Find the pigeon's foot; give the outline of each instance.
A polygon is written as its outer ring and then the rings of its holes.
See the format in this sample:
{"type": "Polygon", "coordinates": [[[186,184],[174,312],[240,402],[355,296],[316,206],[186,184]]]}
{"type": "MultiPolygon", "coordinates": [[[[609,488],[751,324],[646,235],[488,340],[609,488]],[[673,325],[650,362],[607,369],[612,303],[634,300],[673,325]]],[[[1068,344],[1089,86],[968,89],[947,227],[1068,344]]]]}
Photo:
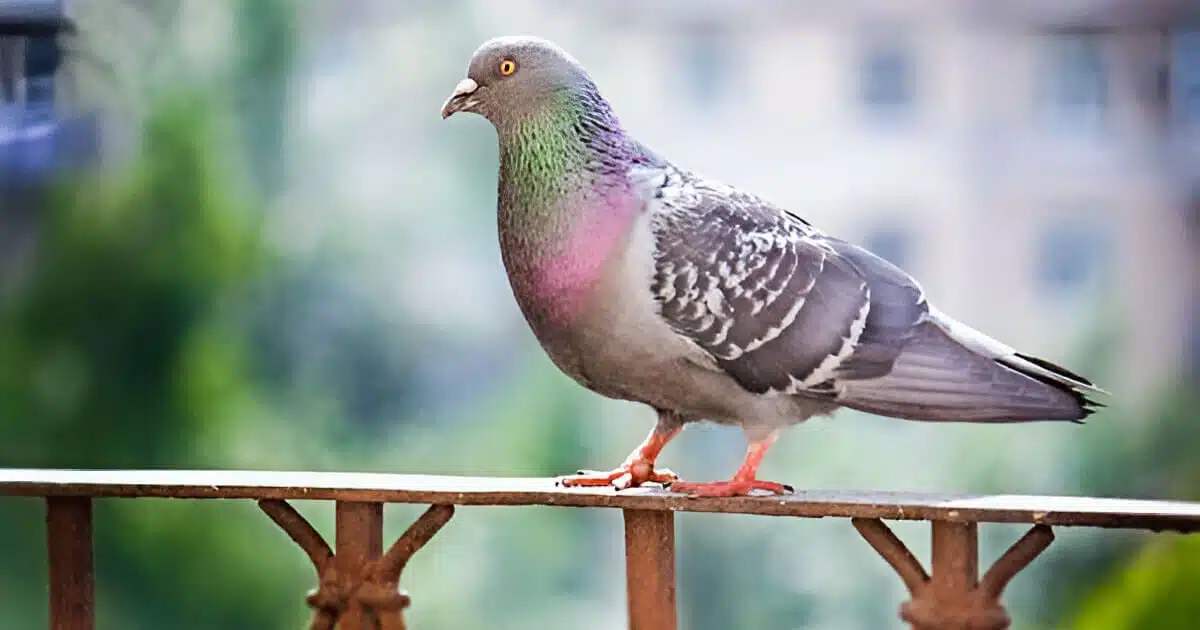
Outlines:
{"type": "Polygon", "coordinates": [[[675,482],[668,488],[673,492],[681,493],[694,497],[718,497],[751,496],[755,490],[764,491],[774,495],[781,495],[795,492],[791,487],[778,483],[756,479],[757,470],[766,452],[777,438],[778,431],[774,430],[757,436],[750,442],[745,459],[742,465],[730,480],[715,482],[675,482]]]}
{"type": "Polygon", "coordinates": [[[558,478],[558,484],[565,487],[599,487],[612,486],[620,490],[639,486],[651,482],[666,486],[679,478],[668,469],[655,469],[655,461],[662,450],[682,429],[682,424],[673,413],[659,410],[658,422],[640,445],[631,452],[622,465],[611,471],[580,471],[575,475],[558,478]]]}
{"type": "Polygon", "coordinates": [[[770,481],[751,479],[742,480],[736,478],[728,481],[710,482],[677,482],[670,485],[669,490],[693,497],[718,497],[751,496],[755,490],[764,491],[774,495],[781,495],[793,493],[794,489],[790,486],[770,481]]]}
{"type": "Polygon", "coordinates": [[[559,485],[566,487],[599,487],[612,486],[619,490],[640,486],[648,482],[658,483],[665,486],[674,482],[679,478],[676,474],[667,469],[656,470],[653,463],[642,460],[634,460],[608,472],[600,471],[580,471],[575,475],[562,477],[558,481],[559,485]]]}

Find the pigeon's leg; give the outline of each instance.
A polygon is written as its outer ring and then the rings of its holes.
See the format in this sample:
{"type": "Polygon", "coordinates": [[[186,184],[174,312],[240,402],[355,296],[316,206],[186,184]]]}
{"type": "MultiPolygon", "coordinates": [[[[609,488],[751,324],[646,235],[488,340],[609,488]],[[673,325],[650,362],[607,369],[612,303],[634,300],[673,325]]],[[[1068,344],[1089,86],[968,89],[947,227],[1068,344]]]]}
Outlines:
{"type": "Polygon", "coordinates": [[[755,490],[761,490],[776,494],[785,494],[794,491],[791,487],[775,482],[760,480],[756,478],[758,468],[767,451],[778,437],[778,430],[773,430],[763,436],[752,439],[748,448],[745,460],[731,480],[716,482],[674,482],[670,487],[671,491],[698,497],[715,497],[748,496],[755,490]]]}
{"type": "Polygon", "coordinates": [[[675,481],[678,477],[668,469],[655,470],[655,461],[663,449],[683,428],[683,423],[674,412],[659,410],[657,423],[641,444],[631,452],[622,465],[611,471],[581,471],[577,474],[560,478],[559,483],[565,487],[582,486],[614,486],[619,489],[633,488],[649,481],[665,485],[675,481]]]}

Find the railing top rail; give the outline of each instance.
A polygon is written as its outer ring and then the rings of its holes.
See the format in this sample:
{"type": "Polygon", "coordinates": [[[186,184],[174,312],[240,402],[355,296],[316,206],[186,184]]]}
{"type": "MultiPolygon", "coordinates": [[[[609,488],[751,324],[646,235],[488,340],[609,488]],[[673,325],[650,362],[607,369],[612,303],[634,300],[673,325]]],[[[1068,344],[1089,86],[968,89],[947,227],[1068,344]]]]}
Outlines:
{"type": "Polygon", "coordinates": [[[784,497],[693,499],[658,489],[642,488],[617,492],[607,489],[560,488],[548,478],[497,478],[337,472],[288,472],[217,470],[100,470],[0,469],[0,496],[71,496],[153,498],[326,500],[465,505],[541,505],[752,514],[782,516],[1032,523],[1036,524],[1158,530],[1200,531],[1200,503],[1061,496],[940,494],[845,490],[802,490],[784,497]]]}

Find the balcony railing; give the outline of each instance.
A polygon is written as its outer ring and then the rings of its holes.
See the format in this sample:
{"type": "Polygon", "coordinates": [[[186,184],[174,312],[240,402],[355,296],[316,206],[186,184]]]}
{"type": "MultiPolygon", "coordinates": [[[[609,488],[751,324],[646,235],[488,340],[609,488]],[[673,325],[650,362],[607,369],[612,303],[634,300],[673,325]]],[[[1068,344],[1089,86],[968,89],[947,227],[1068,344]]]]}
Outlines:
{"type": "Polygon", "coordinates": [[[403,612],[410,598],[397,587],[407,559],[435,536],[460,506],[531,505],[616,508],[624,511],[629,628],[633,630],[672,630],[676,629],[674,513],[678,511],[845,518],[900,576],[912,596],[901,608],[901,617],[918,630],[1004,630],[1011,623],[999,599],[1008,582],[1052,543],[1055,525],[1188,532],[1200,531],[1200,504],[1078,497],[953,495],[877,492],[803,491],[786,497],[694,499],[656,489],[635,489],[618,493],[603,489],[562,489],[549,479],[448,477],[353,473],[213,471],[97,471],[0,469],[0,495],[45,498],[50,576],[50,627],[55,630],[90,630],[94,628],[92,499],[100,498],[252,499],[309,556],[317,573],[317,588],[308,595],[306,604],[314,610],[311,629],[404,629],[403,612]],[[1033,526],[980,577],[977,539],[979,523],[1027,523],[1033,526]],[[932,522],[932,560],[929,574],[883,521],[916,520],[932,522]],[[385,552],[383,548],[383,506],[387,503],[430,504],[430,508],[385,552]],[[332,548],[290,504],[288,500],[323,500],[336,502],[336,538],[332,548]]]}

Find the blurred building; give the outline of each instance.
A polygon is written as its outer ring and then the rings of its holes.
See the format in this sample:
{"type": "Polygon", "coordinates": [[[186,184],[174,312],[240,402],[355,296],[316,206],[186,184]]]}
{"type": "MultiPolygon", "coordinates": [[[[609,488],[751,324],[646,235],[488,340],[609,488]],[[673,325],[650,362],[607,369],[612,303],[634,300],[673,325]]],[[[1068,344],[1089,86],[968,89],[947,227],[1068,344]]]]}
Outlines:
{"type": "MultiPolygon", "coordinates": [[[[824,229],[867,246],[918,276],[941,308],[998,337],[1070,363],[1084,340],[1114,324],[1124,331],[1112,351],[1122,370],[1111,387],[1120,394],[1144,391],[1176,374],[1189,361],[1200,363],[1200,341],[1181,344],[1182,339],[1200,340],[1200,248],[1194,226],[1200,177],[1200,30],[1188,27],[1195,3],[1125,0],[1005,3],[980,0],[766,2],[664,1],[646,4],[622,0],[603,3],[526,2],[518,19],[526,31],[553,33],[584,60],[633,132],[672,159],[714,177],[758,192],[807,216],[824,229]]],[[[476,2],[480,25],[506,22],[488,3],[476,2]]]]}
{"type": "Polygon", "coordinates": [[[37,209],[45,193],[45,185],[54,174],[83,165],[95,155],[97,136],[94,121],[88,116],[65,113],[60,106],[60,71],[63,59],[62,38],[69,29],[62,0],[4,0],[0,5],[0,296],[22,276],[32,255],[40,220],[37,209]]]}

